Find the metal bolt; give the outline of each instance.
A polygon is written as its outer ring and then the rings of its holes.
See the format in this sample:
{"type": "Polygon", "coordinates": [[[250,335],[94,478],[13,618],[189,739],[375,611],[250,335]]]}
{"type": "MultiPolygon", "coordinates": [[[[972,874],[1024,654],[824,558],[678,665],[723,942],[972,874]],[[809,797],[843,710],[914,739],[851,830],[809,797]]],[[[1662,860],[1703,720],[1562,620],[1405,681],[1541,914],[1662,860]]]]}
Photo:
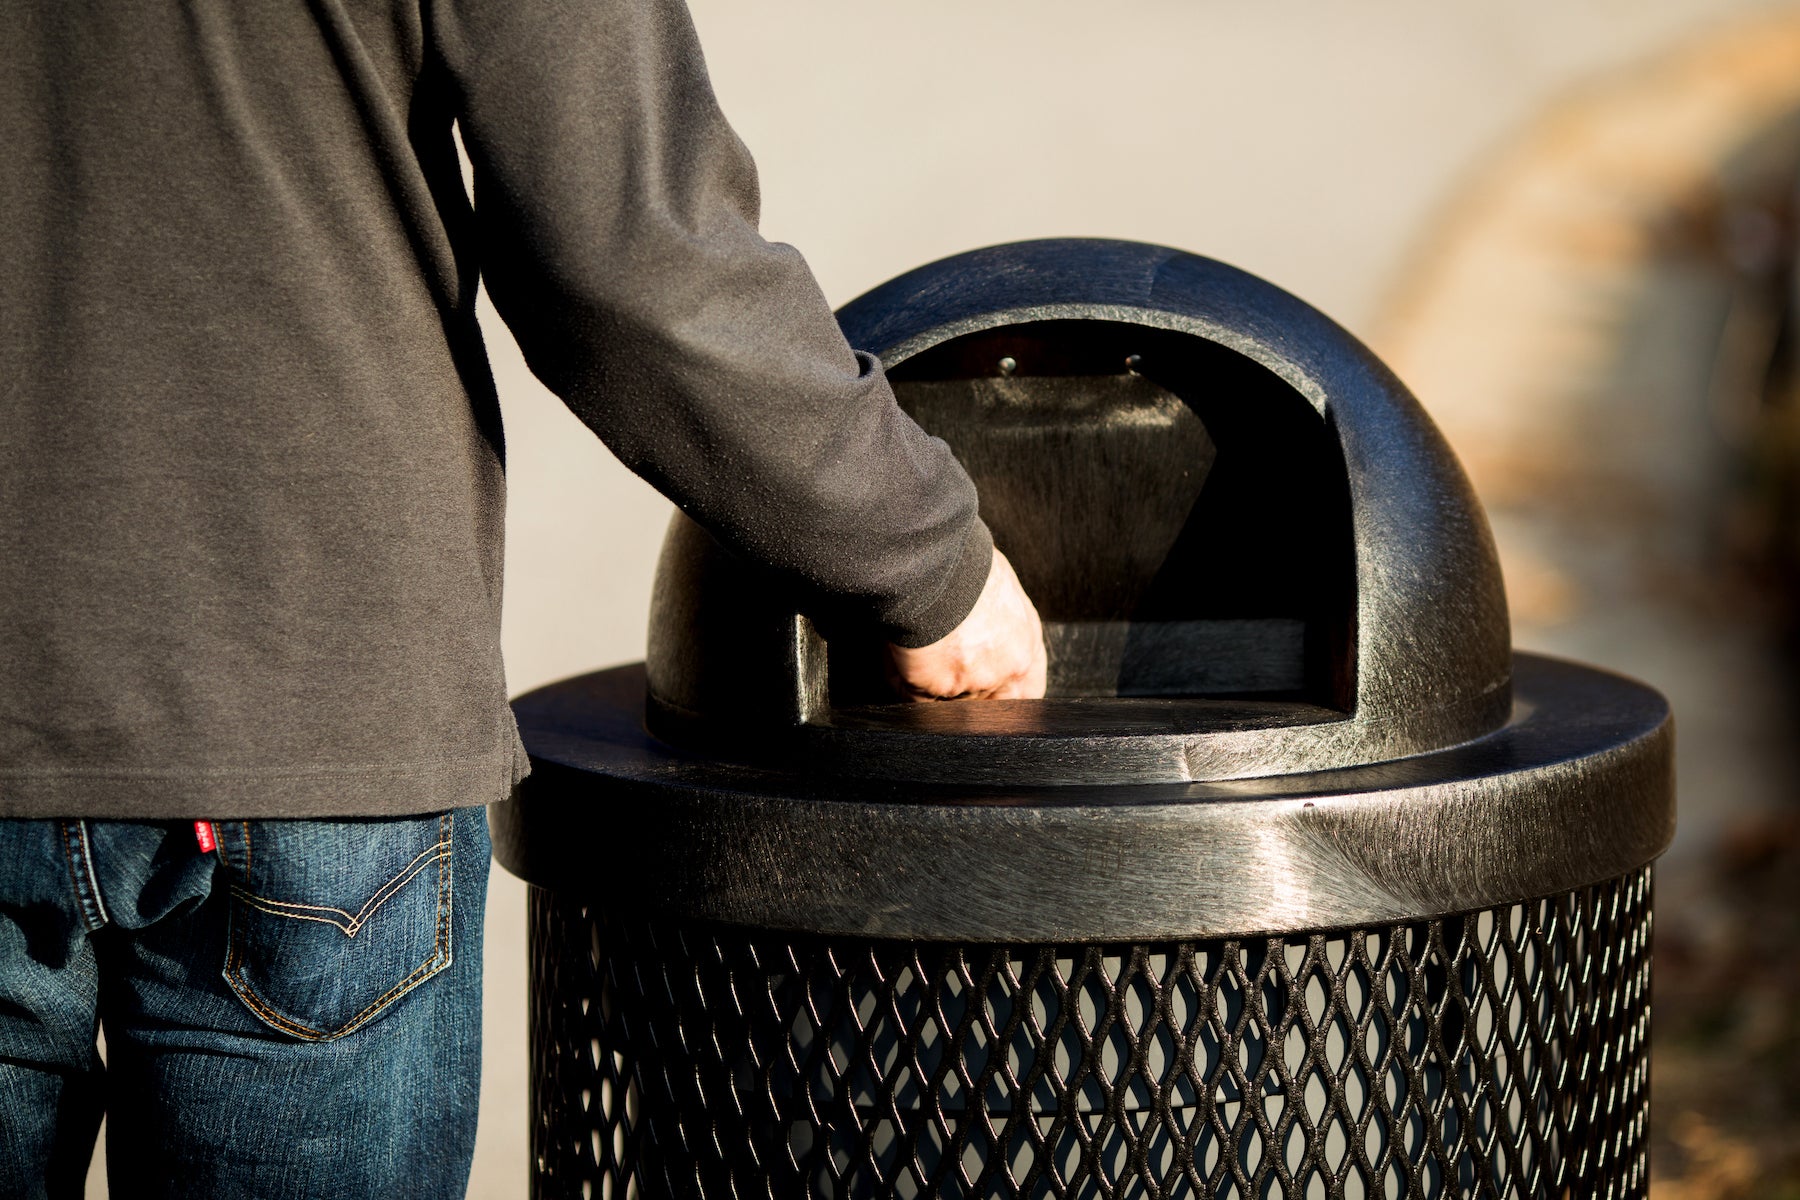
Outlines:
{"type": "Polygon", "coordinates": [[[1135,375],[1139,373],[1142,365],[1142,355],[1138,354],[1130,354],[1125,361],[1125,365],[1128,372],[1135,375]]]}

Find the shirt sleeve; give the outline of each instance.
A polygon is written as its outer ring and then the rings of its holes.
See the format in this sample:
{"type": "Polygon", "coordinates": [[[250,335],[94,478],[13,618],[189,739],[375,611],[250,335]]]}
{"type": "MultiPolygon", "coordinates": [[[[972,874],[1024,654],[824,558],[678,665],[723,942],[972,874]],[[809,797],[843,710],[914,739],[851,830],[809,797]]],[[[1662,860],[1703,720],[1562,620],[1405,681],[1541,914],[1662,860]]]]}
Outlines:
{"type": "Polygon", "coordinates": [[[445,0],[434,13],[432,36],[458,91],[458,120],[473,167],[480,263],[491,295],[534,371],[620,458],[728,546],[796,582],[809,613],[869,622],[901,645],[923,646],[951,631],[972,608],[988,575],[992,545],[971,484],[943,441],[929,436],[898,408],[877,360],[849,348],[807,265],[793,248],[760,237],[758,184],[753,160],[718,109],[689,14],[681,0],[445,0]]]}

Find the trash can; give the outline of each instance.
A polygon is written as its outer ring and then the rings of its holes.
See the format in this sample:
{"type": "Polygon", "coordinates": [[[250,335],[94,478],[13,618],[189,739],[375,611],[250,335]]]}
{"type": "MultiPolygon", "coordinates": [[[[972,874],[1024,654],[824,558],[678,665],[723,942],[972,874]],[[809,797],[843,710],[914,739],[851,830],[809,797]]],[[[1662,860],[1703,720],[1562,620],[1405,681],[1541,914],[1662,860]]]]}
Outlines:
{"type": "Polygon", "coordinates": [[[540,1197],[1625,1197],[1646,1195],[1651,866],[1673,833],[1670,714],[1655,691],[1598,669],[1512,652],[1501,577],[1483,515],[1451,452],[1405,388],[1350,335],[1289,294],[1219,262],[1144,244],[1064,239],[998,247],[943,260],[875,289],[839,314],[852,343],[881,355],[902,407],[952,445],[979,485],[984,515],[1046,620],[1051,692],[1045,700],[898,705],[882,690],[878,646],[811,623],[777,584],[677,516],[658,567],[647,663],[572,678],[515,703],[534,774],[491,814],[498,860],[531,883],[533,1195],[540,1197]]]}

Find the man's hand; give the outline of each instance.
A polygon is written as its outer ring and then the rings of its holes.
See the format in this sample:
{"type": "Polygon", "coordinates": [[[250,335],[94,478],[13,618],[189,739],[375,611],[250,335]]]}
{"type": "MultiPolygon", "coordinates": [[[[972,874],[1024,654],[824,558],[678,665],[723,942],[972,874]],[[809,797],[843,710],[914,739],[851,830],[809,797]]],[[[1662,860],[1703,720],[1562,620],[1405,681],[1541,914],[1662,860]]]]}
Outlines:
{"type": "Polygon", "coordinates": [[[1042,698],[1045,692],[1047,663],[1041,621],[1030,599],[1025,594],[1008,560],[996,549],[988,579],[974,608],[958,627],[938,641],[916,650],[889,645],[887,662],[890,681],[903,696],[915,701],[974,698],[1042,698]]]}

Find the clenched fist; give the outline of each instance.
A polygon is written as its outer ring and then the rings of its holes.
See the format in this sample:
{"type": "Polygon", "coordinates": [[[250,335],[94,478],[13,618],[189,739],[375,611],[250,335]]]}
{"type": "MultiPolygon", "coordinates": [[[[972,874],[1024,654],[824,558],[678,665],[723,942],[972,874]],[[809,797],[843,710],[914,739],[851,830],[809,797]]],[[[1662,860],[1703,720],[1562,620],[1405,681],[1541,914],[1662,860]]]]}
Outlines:
{"type": "Polygon", "coordinates": [[[889,645],[887,663],[889,680],[903,696],[916,701],[975,698],[1040,698],[1045,694],[1047,665],[1041,620],[1005,556],[995,549],[991,570],[978,602],[961,624],[940,640],[917,650],[889,645]]]}

